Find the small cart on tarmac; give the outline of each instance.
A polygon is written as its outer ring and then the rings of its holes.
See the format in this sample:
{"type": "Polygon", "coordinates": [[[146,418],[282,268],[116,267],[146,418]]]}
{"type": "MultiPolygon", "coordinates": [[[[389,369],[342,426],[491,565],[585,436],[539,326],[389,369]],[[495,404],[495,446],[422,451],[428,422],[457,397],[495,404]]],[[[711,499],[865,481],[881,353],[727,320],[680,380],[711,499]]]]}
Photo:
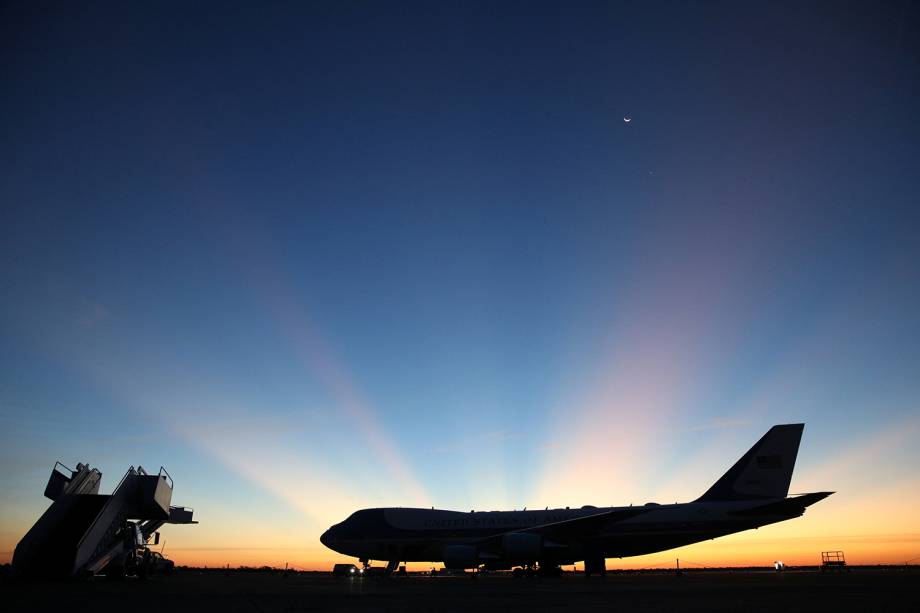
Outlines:
{"type": "Polygon", "coordinates": [[[847,569],[843,551],[824,551],[822,554],[822,563],[820,568],[822,572],[832,571],[841,572],[847,569]]]}

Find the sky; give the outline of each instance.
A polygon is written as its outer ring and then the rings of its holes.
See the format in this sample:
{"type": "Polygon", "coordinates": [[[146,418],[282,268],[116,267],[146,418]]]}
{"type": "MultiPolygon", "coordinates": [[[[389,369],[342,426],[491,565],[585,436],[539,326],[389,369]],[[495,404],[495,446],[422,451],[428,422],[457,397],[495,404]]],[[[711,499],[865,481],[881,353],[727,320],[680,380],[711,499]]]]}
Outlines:
{"type": "Polygon", "coordinates": [[[176,482],[172,503],[192,506],[200,525],[164,527],[166,554],[179,564],[325,567],[345,559],[319,544],[318,534],[360,507],[407,506],[486,510],[685,501],[698,497],[774,423],[806,423],[791,492],[836,491],[800,519],[661,554],[607,562],[611,568],[668,564],[676,556],[699,565],[815,563],[824,549],[843,549],[854,563],[897,563],[920,557],[920,265],[920,5],[915,2],[484,3],[466,2],[77,3],[11,2],[0,7],[0,458],[0,563],[50,502],[41,495],[53,462],[87,462],[103,472],[102,493],[109,493],[129,466],[166,467],[176,482]]]}

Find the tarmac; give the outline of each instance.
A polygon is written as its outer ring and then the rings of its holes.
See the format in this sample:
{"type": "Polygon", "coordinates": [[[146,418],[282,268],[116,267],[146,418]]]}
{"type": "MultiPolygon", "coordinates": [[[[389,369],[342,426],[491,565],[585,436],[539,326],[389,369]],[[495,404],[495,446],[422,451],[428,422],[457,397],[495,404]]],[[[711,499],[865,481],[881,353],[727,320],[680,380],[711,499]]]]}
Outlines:
{"type": "Polygon", "coordinates": [[[507,575],[434,577],[415,575],[380,578],[334,578],[324,573],[284,573],[184,570],[172,575],[114,582],[100,579],[66,582],[4,582],[0,588],[2,606],[5,611],[38,613],[42,612],[115,611],[179,613],[190,611],[254,612],[329,611],[433,611],[439,613],[455,611],[495,612],[548,610],[583,611],[625,610],[634,613],[657,611],[733,611],[783,613],[802,611],[920,611],[920,573],[915,570],[884,569],[831,573],[796,571],[687,572],[680,576],[672,574],[615,574],[602,578],[573,575],[551,578],[513,578],[507,575]]]}

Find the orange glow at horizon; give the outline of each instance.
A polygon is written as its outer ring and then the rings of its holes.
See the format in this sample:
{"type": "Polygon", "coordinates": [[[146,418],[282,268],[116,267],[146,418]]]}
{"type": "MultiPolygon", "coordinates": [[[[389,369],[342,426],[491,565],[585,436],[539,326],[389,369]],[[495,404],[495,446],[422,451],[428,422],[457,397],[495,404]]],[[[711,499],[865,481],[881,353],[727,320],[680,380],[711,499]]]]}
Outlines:
{"type": "MultiPolygon", "coordinates": [[[[915,559],[920,548],[920,533],[880,535],[774,538],[742,533],[711,541],[647,555],[621,559],[611,558],[606,561],[609,569],[639,569],[673,565],[676,557],[689,567],[718,567],[769,566],[776,560],[782,560],[788,565],[814,565],[820,562],[820,552],[828,550],[844,550],[849,564],[902,564],[907,560],[915,559]]],[[[286,564],[305,570],[328,570],[335,562],[356,563],[356,559],[312,548],[234,548],[196,549],[178,547],[167,551],[167,556],[179,565],[216,567],[225,566],[270,566],[281,569],[286,564]]],[[[416,562],[408,564],[410,571],[442,566],[438,563],[416,562]]],[[[582,562],[577,562],[578,568],[582,568],[582,562]]]]}
{"type": "MultiPolygon", "coordinates": [[[[858,497],[838,493],[810,507],[801,518],[667,551],[629,558],[606,560],[609,569],[670,567],[678,557],[686,567],[769,566],[774,560],[782,560],[788,565],[815,565],[820,559],[820,551],[843,550],[850,564],[901,564],[920,556],[920,527],[914,512],[920,503],[920,478],[909,478],[858,497]]],[[[204,567],[270,566],[281,569],[286,565],[305,570],[328,570],[335,562],[356,562],[351,558],[330,551],[318,542],[319,529],[306,524],[290,527],[280,527],[248,518],[217,517],[196,526],[165,526],[161,531],[165,541],[167,556],[179,565],[204,567]]],[[[9,563],[16,543],[30,525],[29,519],[20,518],[16,526],[6,525],[0,532],[0,563],[9,563]]],[[[440,565],[422,562],[409,564],[410,570],[422,570],[440,565]]]]}

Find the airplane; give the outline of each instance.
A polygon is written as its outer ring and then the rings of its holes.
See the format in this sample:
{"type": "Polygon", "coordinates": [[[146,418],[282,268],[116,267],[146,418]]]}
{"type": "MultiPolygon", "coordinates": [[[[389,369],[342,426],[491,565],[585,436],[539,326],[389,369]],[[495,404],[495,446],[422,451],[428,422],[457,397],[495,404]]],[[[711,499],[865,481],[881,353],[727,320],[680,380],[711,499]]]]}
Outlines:
{"type": "Polygon", "coordinates": [[[448,569],[514,570],[518,572],[557,574],[560,566],[584,561],[585,576],[606,574],[606,558],[621,558],[658,552],[799,517],[810,506],[834,493],[818,492],[787,496],[804,424],[774,425],[769,431],[699,498],[689,503],[664,504],[650,503],[637,507],[596,507],[511,511],[467,512],[414,508],[375,508],[359,510],[321,535],[320,542],[340,554],[358,557],[367,569],[370,560],[387,560],[386,572],[392,572],[400,562],[441,562],[448,569]]]}

